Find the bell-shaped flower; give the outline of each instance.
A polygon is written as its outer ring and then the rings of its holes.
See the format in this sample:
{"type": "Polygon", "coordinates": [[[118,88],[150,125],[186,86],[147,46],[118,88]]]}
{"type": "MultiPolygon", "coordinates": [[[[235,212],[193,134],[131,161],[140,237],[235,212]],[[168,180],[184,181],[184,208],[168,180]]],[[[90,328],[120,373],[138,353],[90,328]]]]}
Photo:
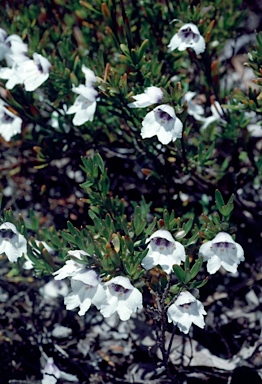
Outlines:
{"type": "Polygon", "coordinates": [[[53,358],[48,358],[45,367],[42,372],[43,374],[43,380],[42,378],[41,384],[56,384],[57,380],[62,379],[66,381],[66,382],[70,381],[71,382],[79,382],[78,378],[75,375],[69,374],[65,372],[60,370],[55,364],[53,358]]]}
{"type": "Polygon", "coordinates": [[[73,119],[73,123],[75,126],[79,126],[83,124],[88,121],[93,121],[94,116],[96,109],[97,102],[96,101],[98,93],[93,87],[93,85],[96,81],[96,77],[93,71],[83,65],[81,70],[84,72],[86,81],[85,85],[81,84],[77,87],[73,87],[73,91],[79,95],[76,99],[73,105],[68,109],[67,114],[75,114],[73,119]]]}
{"type": "Polygon", "coordinates": [[[180,331],[186,334],[188,333],[192,323],[203,329],[205,325],[203,315],[206,315],[206,312],[201,302],[195,298],[192,294],[187,291],[181,292],[176,300],[167,310],[168,322],[172,322],[177,325],[180,331]]]}
{"type": "Polygon", "coordinates": [[[18,66],[18,70],[22,72],[21,73],[23,80],[24,87],[26,91],[34,91],[39,87],[48,79],[50,70],[51,64],[47,59],[38,53],[33,53],[33,60],[27,60],[22,63],[18,66]]]}
{"type": "Polygon", "coordinates": [[[5,59],[8,66],[10,67],[14,64],[18,64],[23,62],[28,59],[27,54],[28,49],[27,44],[24,43],[20,36],[14,34],[9,36],[8,36],[5,42],[8,48],[8,52],[5,55],[5,59]]]}
{"type": "Polygon", "coordinates": [[[21,133],[22,121],[22,119],[18,116],[9,110],[5,104],[0,100],[0,134],[6,141],[10,141],[12,136],[21,133]]]}
{"type": "Polygon", "coordinates": [[[10,262],[16,262],[18,258],[23,256],[27,251],[27,242],[24,236],[19,233],[16,228],[15,225],[9,222],[4,222],[0,227],[0,254],[5,254],[10,262]]]}
{"type": "Polygon", "coordinates": [[[211,275],[217,272],[221,266],[227,271],[233,273],[237,272],[237,268],[241,261],[244,261],[244,252],[242,246],[233,240],[233,238],[227,232],[221,232],[216,235],[214,239],[205,243],[200,246],[199,253],[200,256],[203,256],[203,260],[207,262],[207,270],[211,275]]]}
{"type": "Polygon", "coordinates": [[[129,278],[121,276],[112,278],[109,282],[104,283],[107,299],[105,303],[101,306],[100,311],[102,315],[106,318],[117,312],[121,320],[124,321],[130,319],[131,315],[143,307],[142,300],[142,295],[140,291],[131,284],[129,278]]]}
{"type": "Polygon", "coordinates": [[[184,95],[183,100],[187,102],[187,107],[188,105],[187,112],[188,114],[192,116],[197,120],[202,120],[203,118],[204,110],[203,106],[198,104],[195,101],[194,103],[194,98],[196,94],[196,92],[189,91],[184,95]]]}
{"type": "Polygon", "coordinates": [[[162,100],[164,95],[162,90],[160,88],[153,86],[146,88],[144,93],[132,96],[135,100],[134,102],[128,104],[128,107],[133,108],[144,108],[149,106],[153,104],[160,103],[162,100]]]}
{"type": "Polygon", "coordinates": [[[168,46],[170,52],[176,49],[180,51],[182,51],[188,48],[192,48],[195,52],[197,54],[199,54],[205,51],[206,44],[204,38],[200,33],[197,26],[196,25],[192,23],[188,23],[188,24],[183,25],[179,30],[172,38],[168,46]]]}
{"type": "Polygon", "coordinates": [[[176,115],[173,107],[163,104],[158,106],[151,111],[147,114],[142,122],[142,126],[141,135],[143,139],[152,137],[156,135],[159,141],[164,145],[168,144],[172,141],[174,142],[177,138],[181,138],[183,126],[181,121],[176,115]]]}
{"type": "Polygon", "coordinates": [[[67,310],[72,310],[79,307],[80,309],[78,313],[80,316],[84,315],[88,310],[90,308],[91,304],[95,305],[99,310],[102,304],[104,304],[106,300],[106,293],[100,280],[99,276],[95,270],[90,269],[88,270],[82,271],[83,273],[75,275],[71,278],[71,284],[72,292],[67,295],[64,300],[65,305],[67,310]]]}
{"type": "Polygon", "coordinates": [[[13,64],[12,68],[0,68],[0,78],[7,80],[6,85],[6,89],[11,89],[18,84],[23,84],[26,91],[34,91],[39,87],[48,79],[51,65],[49,61],[44,57],[40,54],[34,53],[33,56],[33,61],[28,58],[21,62],[13,64]]]}
{"type": "Polygon", "coordinates": [[[11,67],[12,65],[16,63],[16,64],[21,62],[27,59],[26,54],[28,49],[26,44],[23,41],[20,36],[13,34],[9,36],[7,34],[5,30],[1,28],[0,29],[0,61],[4,59],[6,60],[7,65],[11,67]]]}
{"type": "Polygon", "coordinates": [[[56,280],[60,280],[64,279],[68,277],[77,277],[80,272],[80,274],[84,271],[86,271],[86,266],[85,264],[80,262],[78,263],[76,259],[82,260],[82,255],[85,256],[90,256],[85,251],[79,250],[75,250],[73,251],[69,251],[68,254],[69,256],[73,256],[74,259],[67,260],[64,266],[59,269],[52,274],[56,277],[53,278],[56,280]]]}
{"type": "Polygon", "coordinates": [[[165,272],[169,274],[172,272],[172,266],[175,264],[181,265],[181,261],[185,261],[186,254],[185,253],[185,249],[183,245],[175,240],[169,231],[164,229],[160,229],[153,233],[146,241],[146,243],[149,243],[147,247],[148,249],[148,253],[142,261],[141,265],[147,270],[151,269],[158,265],[160,265],[165,272]]]}

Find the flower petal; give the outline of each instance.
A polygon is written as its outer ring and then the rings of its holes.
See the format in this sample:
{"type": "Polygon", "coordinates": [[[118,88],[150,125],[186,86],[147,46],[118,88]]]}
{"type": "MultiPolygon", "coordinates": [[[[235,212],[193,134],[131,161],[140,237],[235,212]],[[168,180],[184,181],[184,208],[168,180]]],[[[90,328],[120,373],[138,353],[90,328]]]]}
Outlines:
{"type": "Polygon", "coordinates": [[[220,258],[218,256],[214,255],[208,260],[207,265],[207,269],[208,273],[213,274],[217,272],[221,266],[222,263],[220,258]]]}

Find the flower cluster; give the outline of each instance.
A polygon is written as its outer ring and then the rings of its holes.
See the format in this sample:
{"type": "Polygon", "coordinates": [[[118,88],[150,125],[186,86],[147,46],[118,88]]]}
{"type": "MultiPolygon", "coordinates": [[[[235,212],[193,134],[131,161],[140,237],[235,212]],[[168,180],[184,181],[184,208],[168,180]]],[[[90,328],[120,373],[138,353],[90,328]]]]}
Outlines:
{"type": "MultiPolygon", "coordinates": [[[[111,276],[101,272],[95,263],[85,263],[92,256],[81,250],[68,251],[69,258],[64,266],[53,273],[55,283],[51,282],[42,291],[43,297],[55,297],[59,294],[64,296],[64,304],[68,310],[78,309],[78,314],[83,317],[93,304],[106,319],[116,313],[122,321],[129,320],[132,314],[143,308],[142,293],[132,283],[129,277],[124,276],[125,272],[131,276],[138,276],[142,268],[139,266],[138,275],[134,274],[127,268],[118,267],[117,275],[111,276]],[[62,284],[66,278],[70,278],[70,292],[67,284],[62,284]]],[[[192,324],[204,329],[206,312],[201,302],[192,294],[194,285],[198,281],[189,282],[195,278],[197,268],[190,269],[184,245],[177,241],[167,229],[159,229],[144,241],[148,251],[141,261],[145,273],[157,266],[161,267],[167,283],[167,296],[163,295],[164,309],[167,320],[177,326],[181,332],[188,333],[192,324]],[[174,286],[174,291],[170,288],[172,279],[178,279],[179,283],[174,286]],[[184,270],[179,266],[184,262],[184,270]]],[[[0,62],[5,60],[6,66],[0,69],[0,78],[6,80],[5,87],[10,90],[21,84],[26,92],[33,92],[49,78],[51,64],[45,57],[35,52],[30,60],[28,53],[28,47],[18,35],[9,35],[0,27],[0,62]]],[[[150,107],[142,121],[141,136],[143,140],[155,136],[163,146],[182,138],[184,124],[176,115],[175,109],[171,104],[164,89],[156,86],[148,86],[143,92],[132,96],[133,101],[127,104],[129,109],[150,107]]],[[[242,247],[226,232],[220,232],[212,240],[204,242],[199,249],[200,263],[205,262],[209,274],[215,274],[221,267],[231,273],[235,273],[241,261],[245,261],[242,247]]],[[[55,111],[51,117],[51,126],[56,129],[58,124],[54,115],[59,111],[63,115],[73,115],[72,122],[77,127],[94,120],[99,93],[95,86],[99,79],[92,70],[82,65],[85,83],[72,87],[72,92],[76,94],[75,101],[70,107],[55,111]]],[[[27,259],[24,268],[34,267],[27,255],[27,242],[24,236],[20,234],[12,223],[6,222],[0,226],[0,254],[4,253],[12,263],[23,256],[27,259]]],[[[176,50],[181,51],[189,49],[191,57],[205,53],[206,43],[197,26],[190,22],[181,27],[171,39],[167,47],[169,52],[176,50]]],[[[210,116],[205,117],[203,106],[193,102],[197,92],[188,91],[181,101],[187,103],[187,113],[202,124],[202,130],[218,120],[222,120],[225,113],[218,101],[211,101],[210,116]]],[[[22,120],[14,110],[0,99],[0,133],[7,142],[16,134],[21,132],[22,120]]],[[[43,382],[50,382],[50,376],[54,377],[53,383],[62,376],[50,358],[45,369],[43,382]]],[[[32,246],[29,241],[28,246],[32,246]]]]}
{"type": "Polygon", "coordinates": [[[69,259],[63,267],[54,273],[55,279],[60,280],[70,276],[71,280],[71,287],[72,291],[65,297],[64,302],[68,310],[72,310],[78,307],[80,308],[78,314],[83,315],[87,312],[92,304],[101,312],[104,317],[108,317],[114,313],[118,313],[120,319],[124,321],[129,319],[131,314],[142,308],[142,295],[140,291],[131,284],[129,278],[122,276],[118,276],[113,278],[108,281],[103,281],[96,270],[87,267],[83,263],[83,256],[89,256],[85,252],[78,250],[74,251],[69,251],[69,255],[74,257],[75,260],[69,259]]]}
{"type": "MultiPolygon", "coordinates": [[[[172,273],[174,264],[179,265],[185,261],[186,256],[184,246],[175,240],[169,231],[162,229],[155,231],[146,241],[148,251],[141,264],[147,271],[158,265],[168,274],[172,273]]],[[[235,242],[229,234],[224,232],[219,232],[213,240],[202,244],[199,250],[199,256],[202,256],[204,261],[207,261],[207,271],[211,274],[216,273],[221,266],[226,270],[233,273],[236,272],[238,264],[244,260],[244,253],[242,248],[239,244],[235,242]]],[[[183,333],[188,333],[193,322],[197,327],[204,328],[204,316],[206,313],[201,302],[194,297],[189,291],[181,291],[173,304],[169,306],[167,311],[168,321],[174,323],[183,333]]]]}
{"type": "MultiPolygon", "coordinates": [[[[30,59],[27,55],[28,47],[18,35],[12,34],[9,37],[4,29],[0,28],[0,61],[5,60],[7,67],[0,68],[0,78],[6,80],[5,87],[10,90],[19,84],[23,84],[25,91],[33,92],[44,83],[48,78],[51,65],[47,59],[38,53],[33,53],[33,59],[30,59]]],[[[10,141],[12,136],[21,133],[22,124],[22,120],[13,109],[1,100],[0,101],[0,134],[6,141],[10,141]]]]}
{"type": "MultiPolygon", "coordinates": [[[[168,144],[172,141],[174,142],[177,138],[181,138],[183,126],[181,120],[176,116],[175,111],[173,107],[167,104],[161,104],[153,109],[153,110],[146,115],[142,122],[142,126],[141,135],[142,138],[150,138],[156,135],[159,141],[164,145],[168,144]]],[[[162,90],[160,88],[153,86],[146,88],[144,93],[132,96],[136,101],[127,105],[131,108],[143,108],[151,105],[157,103],[161,102],[164,95],[162,90]]]]}
{"type": "MultiPolygon", "coordinates": [[[[147,270],[151,269],[155,266],[160,265],[164,271],[169,275],[172,271],[172,266],[175,264],[180,265],[183,260],[184,263],[186,256],[184,246],[175,240],[169,231],[161,229],[153,233],[146,241],[148,243],[148,252],[141,264],[147,270]]],[[[178,296],[173,304],[168,307],[167,316],[169,322],[173,322],[183,333],[188,333],[192,323],[202,328],[204,327],[204,319],[203,317],[206,313],[202,304],[188,291],[182,291],[178,296]]]]}
{"type": "MultiPolygon", "coordinates": [[[[71,284],[71,292],[65,291],[64,295],[64,302],[68,311],[79,307],[78,315],[82,316],[88,311],[91,305],[95,306],[105,318],[115,313],[124,321],[129,319],[132,314],[143,308],[142,293],[132,285],[129,278],[125,276],[117,276],[110,279],[101,277],[97,269],[86,266],[86,259],[91,256],[81,249],[67,252],[70,259],[66,261],[64,266],[53,273],[55,281],[59,282],[66,278],[70,278],[71,284]]],[[[147,271],[159,265],[169,276],[173,271],[173,266],[185,262],[186,254],[184,246],[173,238],[172,234],[167,229],[158,229],[146,240],[148,252],[141,262],[142,267],[147,271]]],[[[230,272],[235,273],[240,262],[244,260],[243,248],[227,233],[221,232],[216,235],[214,239],[206,242],[200,246],[199,254],[207,264],[207,271],[213,275],[221,267],[230,272]]],[[[206,313],[202,304],[190,292],[183,289],[178,295],[173,303],[168,307],[167,314],[168,321],[174,323],[183,333],[188,333],[192,323],[202,328],[204,327],[204,317],[206,313]]],[[[25,237],[18,232],[14,224],[5,221],[0,227],[0,254],[4,252],[11,262],[16,262],[19,257],[26,256],[27,244],[25,237]]]]}
{"type": "MultiPolygon", "coordinates": [[[[157,136],[158,139],[164,146],[182,137],[183,124],[177,116],[173,107],[167,104],[161,104],[156,107],[146,115],[142,122],[141,136],[143,139],[157,136]]],[[[169,44],[168,47],[170,51],[177,49],[181,51],[191,47],[197,54],[204,52],[206,46],[204,38],[201,35],[196,25],[189,23],[180,28],[177,34],[174,35],[169,44]]],[[[128,107],[133,108],[144,108],[152,105],[161,103],[164,96],[163,90],[155,86],[151,86],[145,89],[144,93],[138,94],[133,96],[134,102],[128,104],[128,107]]],[[[196,112],[198,117],[204,112],[204,111],[199,108],[196,112]]]]}
{"type": "Polygon", "coordinates": [[[7,36],[6,32],[2,29],[0,29],[0,60],[5,59],[8,66],[0,69],[0,78],[7,80],[6,85],[6,89],[12,89],[19,84],[23,84],[26,91],[34,91],[44,83],[48,78],[51,65],[47,59],[38,53],[33,53],[33,59],[30,59],[27,55],[27,46],[18,35],[13,35],[7,36]]]}

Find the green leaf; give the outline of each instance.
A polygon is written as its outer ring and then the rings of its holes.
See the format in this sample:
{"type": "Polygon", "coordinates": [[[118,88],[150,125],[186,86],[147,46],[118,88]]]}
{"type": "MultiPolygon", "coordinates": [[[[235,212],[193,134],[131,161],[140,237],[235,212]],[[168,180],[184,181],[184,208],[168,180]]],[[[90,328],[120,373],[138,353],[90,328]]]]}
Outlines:
{"type": "Polygon", "coordinates": [[[154,228],[156,224],[157,220],[157,219],[155,216],[154,219],[151,224],[150,224],[146,230],[146,236],[150,236],[151,235],[154,228]]]}
{"type": "Polygon", "coordinates": [[[124,238],[125,240],[125,244],[128,250],[131,254],[134,252],[134,244],[130,237],[126,235],[124,238]]]}
{"type": "Polygon", "coordinates": [[[137,206],[135,209],[134,215],[134,219],[133,220],[135,232],[136,232],[136,229],[139,225],[141,218],[139,214],[140,208],[137,206]]]}
{"type": "Polygon", "coordinates": [[[184,229],[186,236],[188,233],[191,229],[193,224],[193,220],[191,219],[190,218],[184,226],[183,227],[183,231],[184,229]]]}
{"type": "Polygon", "coordinates": [[[104,173],[105,169],[103,160],[99,153],[96,153],[95,156],[96,163],[97,163],[99,167],[101,172],[104,173]]]}
{"type": "Polygon", "coordinates": [[[122,51],[126,56],[130,58],[130,52],[128,48],[125,44],[120,44],[120,47],[122,51]]]}
{"type": "Polygon", "coordinates": [[[140,221],[139,225],[135,228],[135,232],[136,236],[139,236],[143,231],[146,225],[146,221],[145,220],[141,220],[143,221],[140,221]]]}
{"type": "Polygon", "coordinates": [[[174,274],[175,274],[178,279],[181,283],[184,283],[185,279],[185,272],[179,265],[175,264],[173,267],[174,274]]]}
{"type": "Polygon", "coordinates": [[[190,271],[188,268],[185,270],[185,275],[184,282],[187,283],[191,280],[191,276],[190,271]]]}
{"type": "Polygon", "coordinates": [[[119,235],[115,235],[112,240],[112,243],[114,247],[114,250],[117,252],[115,253],[119,253],[120,249],[121,248],[119,235]]]}
{"type": "Polygon", "coordinates": [[[190,271],[191,280],[198,274],[202,266],[203,262],[203,258],[201,255],[201,258],[200,256],[192,267],[190,271]]]}
{"type": "Polygon", "coordinates": [[[188,256],[186,256],[185,263],[184,268],[185,266],[185,270],[190,268],[190,261],[188,256]]]}
{"type": "Polygon", "coordinates": [[[138,48],[137,57],[138,62],[142,60],[140,59],[142,59],[147,48],[148,47],[149,41],[148,39],[147,39],[143,41],[139,49],[138,48]]]}
{"type": "Polygon", "coordinates": [[[202,287],[208,282],[208,278],[207,276],[204,280],[200,281],[195,281],[190,285],[190,289],[197,288],[197,289],[202,287]]]}
{"type": "Polygon", "coordinates": [[[130,65],[131,67],[132,63],[132,62],[130,58],[122,54],[120,54],[119,57],[120,61],[125,64],[128,65],[130,65]]]}
{"type": "Polygon", "coordinates": [[[229,216],[233,210],[234,208],[234,203],[233,205],[234,199],[234,195],[233,193],[225,206],[223,210],[224,212],[224,216],[229,216]]]}
{"type": "Polygon", "coordinates": [[[169,226],[169,221],[170,217],[169,213],[167,209],[165,209],[163,213],[163,218],[165,227],[168,231],[170,229],[169,226]]]}
{"type": "Polygon", "coordinates": [[[225,205],[225,203],[222,195],[220,191],[217,189],[215,192],[215,200],[218,210],[221,211],[221,210],[225,205]]]}
{"type": "Polygon", "coordinates": [[[212,216],[212,219],[215,225],[220,225],[220,215],[218,213],[214,213],[212,216]]]}
{"type": "Polygon", "coordinates": [[[72,244],[74,244],[75,243],[74,238],[73,236],[66,232],[62,231],[61,233],[61,237],[68,242],[72,244]]]}
{"type": "Polygon", "coordinates": [[[69,230],[72,235],[77,235],[79,232],[73,225],[69,220],[67,223],[67,226],[69,230]]]}
{"type": "Polygon", "coordinates": [[[81,184],[80,185],[81,188],[86,189],[90,187],[94,184],[93,181],[87,181],[81,184]]]}
{"type": "Polygon", "coordinates": [[[187,243],[183,245],[186,247],[188,247],[188,246],[196,243],[199,237],[199,233],[197,232],[195,232],[191,238],[186,242],[187,243]]]}

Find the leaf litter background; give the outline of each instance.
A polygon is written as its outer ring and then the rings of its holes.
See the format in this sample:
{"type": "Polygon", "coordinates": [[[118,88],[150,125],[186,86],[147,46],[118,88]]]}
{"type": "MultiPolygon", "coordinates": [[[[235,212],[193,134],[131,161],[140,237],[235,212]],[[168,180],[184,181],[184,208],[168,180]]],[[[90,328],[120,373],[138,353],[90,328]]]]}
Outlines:
{"type": "MultiPolygon", "coordinates": [[[[22,276],[9,276],[10,267],[5,257],[1,257],[0,272],[0,383],[41,383],[41,371],[45,363],[42,352],[53,358],[59,368],[78,377],[80,383],[171,383],[162,370],[158,368],[161,357],[155,345],[153,324],[142,312],[126,322],[119,322],[117,317],[106,320],[92,307],[84,317],[79,317],[76,312],[65,310],[62,295],[55,297],[48,296],[45,288],[50,278],[40,279],[32,277],[30,271],[24,271],[22,276]]],[[[238,227],[238,240],[244,248],[246,261],[241,264],[237,275],[218,273],[211,278],[206,286],[201,289],[201,298],[207,311],[205,330],[194,327],[189,337],[177,332],[171,348],[170,369],[174,376],[173,383],[228,383],[230,378],[231,384],[260,383],[262,372],[262,320],[261,303],[262,253],[261,249],[262,203],[261,191],[254,192],[247,181],[243,186],[243,194],[237,197],[236,206],[232,220],[238,227]]],[[[67,219],[79,228],[87,213],[87,209],[80,199],[83,194],[79,187],[79,174],[73,172],[75,159],[70,157],[52,161],[48,168],[35,172],[35,155],[20,142],[5,143],[0,137],[0,169],[1,175],[0,186],[4,196],[4,206],[26,215],[30,208],[41,212],[43,225],[55,225],[57,229],[66,227],[67,219]],[[45,193],[40,192],[45,184],[45,193]]],[[[142,177],[137,187],[137,174],[142,167],[131,152],[120,152],[106,146],[101,153],[109,170],[113,192],[129,201],[138,201],[141,194],[155,196],[153,186],[150,190],[142,177]]],[[[262,4],[253,2],[250,11],[240,48],[236,55],[231,57],[230,48],[223,53],[228,57],[229,76],[239,80],[240,87],[246,88],[251,80],[248,75],[243,76],[245,43],[253,38],[252,32],[254,28],[261,29],[262,4]]],[[[254,147],[261,151],[262,139],[252,138],[254,147]]],[[[83,156],[86,150],[83,145],[83,156]]]]}

